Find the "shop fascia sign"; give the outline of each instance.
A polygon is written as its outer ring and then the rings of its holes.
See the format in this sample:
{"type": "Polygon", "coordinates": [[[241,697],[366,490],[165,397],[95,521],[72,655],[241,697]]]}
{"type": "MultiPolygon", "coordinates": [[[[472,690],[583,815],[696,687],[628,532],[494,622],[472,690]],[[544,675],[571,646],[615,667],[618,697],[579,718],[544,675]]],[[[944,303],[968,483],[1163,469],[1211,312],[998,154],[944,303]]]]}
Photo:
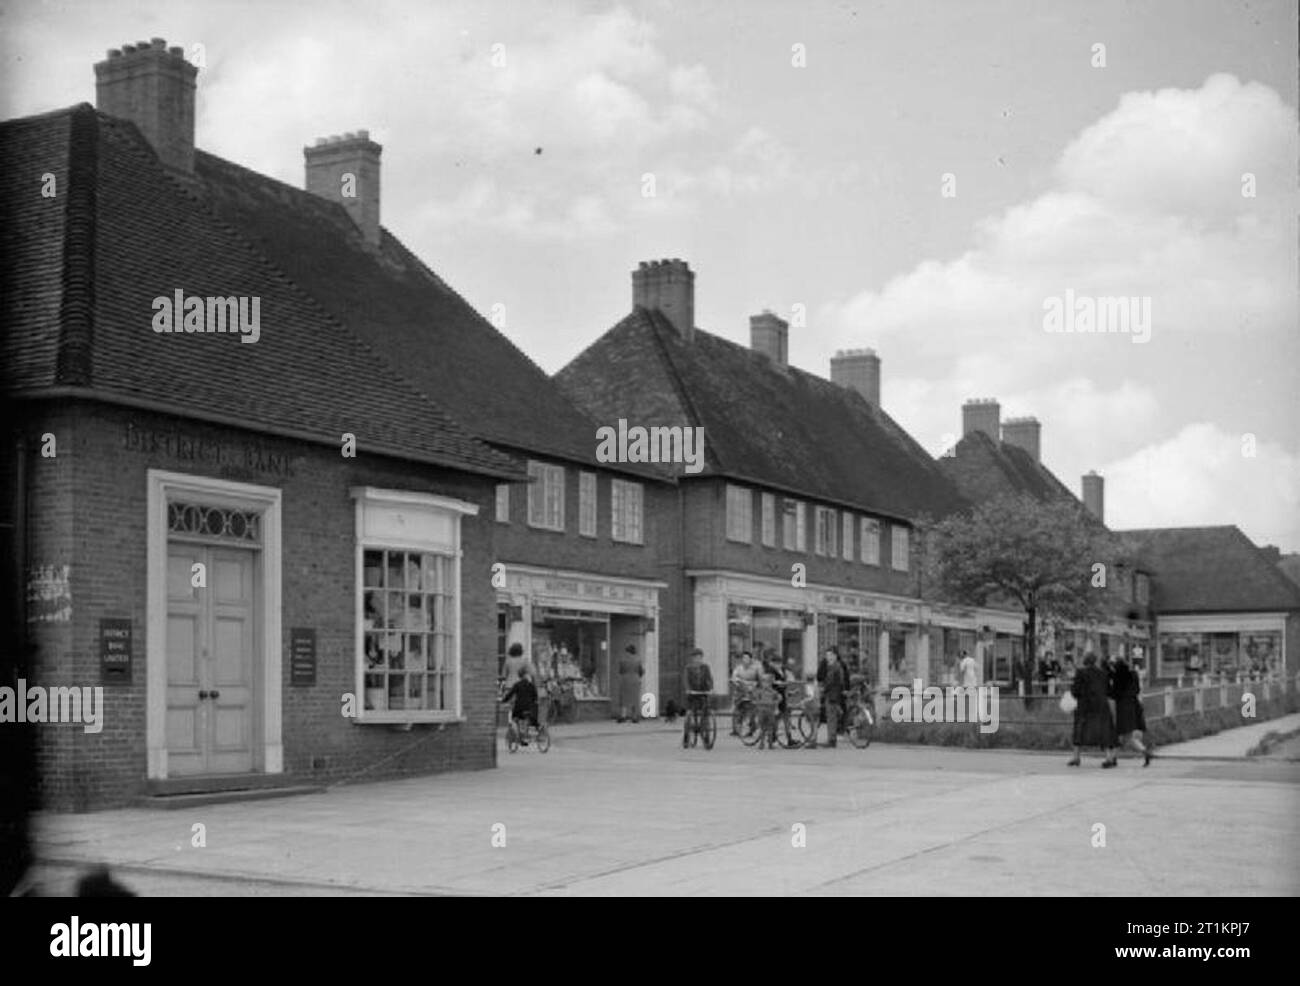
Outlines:
{"type": "MultiPolygon", "coordinates": [[[[563,595],[572,597],[595,598],[616,601],[643,601],[643,593],[632,587],[607,583],[568,579],[547,578],[541,580],[540,591],[550,595],[563,595]]],[[[521,579],[520,588],[527,588],[527,582],[521,579]]]]}

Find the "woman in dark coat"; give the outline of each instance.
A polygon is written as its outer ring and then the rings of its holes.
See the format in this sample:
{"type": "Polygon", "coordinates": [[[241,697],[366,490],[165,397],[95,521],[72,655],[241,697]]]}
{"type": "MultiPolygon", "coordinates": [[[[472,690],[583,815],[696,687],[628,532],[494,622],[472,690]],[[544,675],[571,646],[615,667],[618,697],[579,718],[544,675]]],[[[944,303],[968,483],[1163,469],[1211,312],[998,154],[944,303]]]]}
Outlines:
{"type": "Polygon", "coordinates": [[[628,643],[618,665],[620,713],[618,719],[620,723],[626,721],[639,722],[640,716],[642,678],[644,669],[637,655],[636,645],[628,643]]]}
{"type": "Polygon", "coordinates": [[[1116,734],[1109,702],[1109,676],[1097,663],[1096,655],[1090,653],[1085,656],[1082,666],[1071,685],[1071,692],[1078,703],[1074,712],[1073,740],[1075,756],[1068,762],[1070,766],[1079,766],[1082,747],[1097,745],[1107,754],[1102,766],[1106,768],[1118,766],[1115,756],[1116,734]]]}
{"type": "Polygon", "coordinates": [[[1149,764],[1153,754],[1143,742],[1143,733],[1145,729],[1144,711],[1140,696],[1141,688],[1139,678],[1122,656],[1115,659],[1112,679],[1113,697],[1116,703],[1116,728],[1121,746],[1130,744],[1144,756],[1144,767],[1149,764]]]}

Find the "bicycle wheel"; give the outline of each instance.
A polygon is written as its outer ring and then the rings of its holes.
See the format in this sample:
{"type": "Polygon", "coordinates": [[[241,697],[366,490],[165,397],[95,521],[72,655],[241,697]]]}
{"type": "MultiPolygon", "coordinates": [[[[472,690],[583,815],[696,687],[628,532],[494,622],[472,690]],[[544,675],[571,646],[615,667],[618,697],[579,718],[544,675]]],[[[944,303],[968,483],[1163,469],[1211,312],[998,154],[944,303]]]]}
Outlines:
{"type": "Polygon", "coordinates": [[[754,746],[762,736],[758,726],[756,711],[750,706],[738,714],[738,722],[737,727],[742,743],[747,746],[754,746]]]}
{"type": "Polygon", "coordinates": [[[866,705],[858,705],[851,713],[848,728],[848,737],[853,746],[859,749],[863,749],[870,745],[874,728],[874,715],[866,705]]]}
{"type": "Polygon", "coordinates": [[[806,745],[812,734],[811,726],[807,718],[800,709],[792,709],[781,720],[779,724],[779,737],[783,745],[789,749],[798,749],[806,745]]]}
{"type": "Polygon", "coordinates": [[[715,743],[717,731],[717,719],[712,709],[708,709],[703,713],[702,736],[705,748],[711,750],[715,743]]]}
{"type": "Polygon", "coordinates": [[[508,723],[506,733],[506,740],[509,753],[515,753],[519,748],[520,743],[519,736],[516,725],[513,720],[508,723]]]}
{"type": "Polygon", "coordinates": [[[537,747],[540,753],[545,753],[549,751],[551,744],[551,739],[547,725],[543,723],[538,728],[536,736],[537,747]]]}

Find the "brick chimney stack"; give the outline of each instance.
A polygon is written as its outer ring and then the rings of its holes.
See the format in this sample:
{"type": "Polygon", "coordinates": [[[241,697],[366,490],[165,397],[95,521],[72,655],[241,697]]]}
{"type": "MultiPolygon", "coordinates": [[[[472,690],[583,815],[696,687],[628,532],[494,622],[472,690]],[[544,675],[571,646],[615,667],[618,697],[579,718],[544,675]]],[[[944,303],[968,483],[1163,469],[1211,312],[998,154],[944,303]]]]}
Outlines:
{"type": "Polygon", "coordinates": [[[780,366],[788,366],[788,322],[768,310],[764,310],[761,314],[750,316],[751,349],[767,356],[780,366]]]}
{"type": "Polygon", "coordinates": [[[1040,448],[1041,425],[1035,417],[1024,417],[1008,418],[1002,423],[1001,434],[1004,443],[1016,446],[1026,451],[1037,461],[1041,461],[1040,448]]]}
{"type": "Polygon", "coordinates": [[[656,261],[642,261],[632,273],[633,293],[633,306],[660,312],[674,327],[679,335],[687,342],[692,341],[694,328],[694,274],[687,263],[679,259],[665,259],[656,261]]]}
{"type": "Polygon", "coordinates": [[[1000,405],[996,399],[971,399],[964,403],[962,409],[962,436],[965,437],[975,431],[983,431],[996,442],[1000,440],[1000,405]]]}
{"type": "Polygon", "coordinates": [[[857,391],[870,406],[880,408],[880,360],[873,349],[869,348],[838,350],[830,363],[831,381],[838,385],[857,391]]]}
{"type": "Polygon", "coordinates": [[[380,241],[380,167],[381,145],[371,141],[367,129],[340,135],[318,138],[313,146],[304,148],[306,190],[320,197],[342,204],[369,244],[378,245],[380,241]]]}
{"type": "Polygon", "coordinates": [[[1081,477],[1082,500],[1085,507],[1098,521],[1104,523],[1104,479],[1093,470],[1081,477]]]}
{"type": "Polygon", "coordinates": [[[170,168],[191,174],[193,170],[195,131],[195,98],[197,67],[185,61],[182,47],[168,48],[163,38],[108,50],[106,60],[95,64],[97,109],[107,115],[129,120],[138,127],[163,164],[170,168]]]}

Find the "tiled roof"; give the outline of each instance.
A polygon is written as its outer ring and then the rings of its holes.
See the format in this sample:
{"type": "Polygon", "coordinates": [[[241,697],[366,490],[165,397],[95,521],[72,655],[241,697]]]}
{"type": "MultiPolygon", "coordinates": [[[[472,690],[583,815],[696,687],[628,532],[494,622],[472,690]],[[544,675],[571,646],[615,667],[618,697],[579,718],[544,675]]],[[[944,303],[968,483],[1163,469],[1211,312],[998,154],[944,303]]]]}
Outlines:
{"type": "Polygon", "coordinates": [[[938,459],[939,466],[967,499],[980,503],[1005,495],[1026,494],[1041,502],[1047,502],[1067,499],[1077,501],[1077,497],[1049,470],[1022,448],[1005,442],[995,441],[981,430],[974,430],[961,439],[951,453],[938,459]]]}
{"type": "Polygon", "coordinates": [[[142,404],[161,410],[337,445],[345,432],[356,435],[358,449],[507,478],[521,475],[515,461],[479,441],[453,419],[442,402],[413,386],[269,262],[238,228],[221,220],[205,203],[202,184],[166,171],[134,124],[105,116],[84,104],[58,113],[0,124],[0,161],[4,166],[0,224],[5,236],[2,355],[7,369],[5,385],[22,395],[60,384],[97,399],[142,404]],[[243,343],[237,334],[160,334],[152,331],[154,297],[171,297],[177,288],[187,295],[260,298],[261,333],[257,343],[243,343]],[[33,175],[55,174],[58,198],[41,200],[33,175]]]}
{"type": "MultiPolygon", "coordinates": [[[[298,286],[424,391],[455,411],[472,435],[507,450],[535,453],[595,465],[596,426],[539,367],[384,229],[378,249],[368,246],[342,206],[200,151],[194,168],[213,211],[248,239],[298,286]]],[[[651,470],[633,465],[612,467],[654,477],[651,470]]]]}
{"type": "Polygon", "coordinates": [[[1141,529],[1119,532],[1137,541],[1143,563],[1153,574],[1154,609],[1164,613],[1300,610],[1300,587],[1290,582],[1236,526],[1141,529]]]}
{"type": "Polygon", "coordinates": [[[1300,586],[1300,554],[1292,554],[1285,556],[1277,563],[1277,567],[1292,581],[1300,586]]]}
{"type": "Polygon", "coordinates": [[[596,420],[613,425],[622,416],[631,424],[704,427],[707,473],[907,520],[925,513],[935,518],[964,508],[964,501],[926,453],[888,415],[869,406],[858,393],[796,368],[777,366],[761,354],[698,329],[687,343],[661,314],[638,307],[560,371],[556,378],[596,420]]]}

